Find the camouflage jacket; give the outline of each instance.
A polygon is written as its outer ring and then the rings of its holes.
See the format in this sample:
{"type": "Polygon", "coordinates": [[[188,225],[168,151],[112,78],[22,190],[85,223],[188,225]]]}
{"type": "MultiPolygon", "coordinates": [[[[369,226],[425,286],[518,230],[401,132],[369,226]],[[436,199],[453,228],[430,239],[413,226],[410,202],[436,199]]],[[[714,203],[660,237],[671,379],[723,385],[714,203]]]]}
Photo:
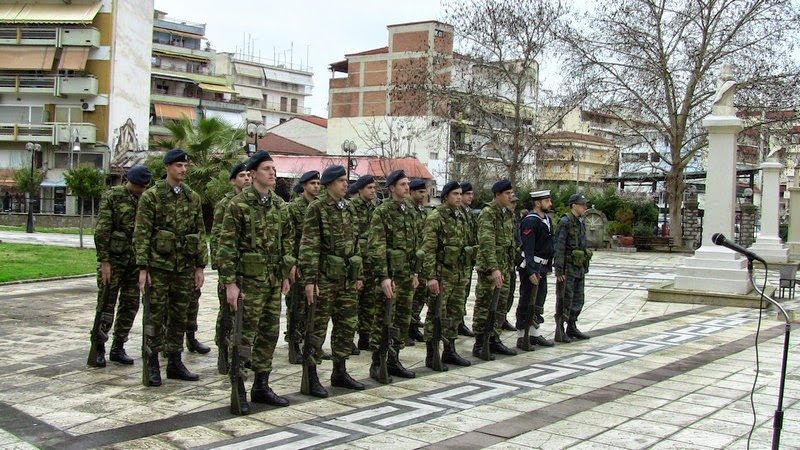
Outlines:
{"type": "Polygon", "coordinates": [[[296,259],[299,255],[299,252],[305,217],[307,209],[310,203],[303,194],[301,194],[290,201],[287,206],[288,216],[294,230],[294,242],[292,250],[292,254],[296,259]]]}
{"type": "Polygon", "coordinates": [[[212,268],[217,270],[216,257],[218,247],[219,234],[222,229],[222,224],[225,211],[232,198],[237,194],[232,191],[225,194],[225,196],[216,203],[214,210],[213,219],[213,223],[210,234],[210,249],[212,268]]]}
{"type": "Polygon", "coordinates": [[[137,265],[141,268],[151,267],[171,271],[179,271],[206,266],[208,261],[208,253],[201,207],[201,198],[185,184],[181,185],[182,191],[175,195],[165,180],[159,180],[141,196],[137,211],[134,235],[134,245],[137,265]]]}
{"type": "Polygon", "coordinates": [[[478,271],[487,272],[498,270],[504,273],[512,269],[516,248],[516,243],[513,231],[514,214],[507,208],[500,207],[494,199],[484,207],[477,219],[478,227],[478,248],[476,266],[478,271]]]}
{"type": "MultiPolygon", "coordinates": [[[[423,231],[425,226],[426,220],[429,214],[429,210],[423,205],[416,205],[409,199],[408,204],[411,209],[414,216],[415,224],[415,229],[417,233],[417,241],[419,248],[421,248],[423,239],[423,231]]],[[[422,270],[420,267],[420,273],[422,270]]]]}
{"type": "Polygon", "coordinates": [[[248,187],[241,193],[232,198],[226,209],[219,238],[217,259],[220,281],[224,284],[236,282],[237,277],[242,276],[275,284],[286,278],[291,267],[295,265],[295,258],[289,253],[293,247],[294,233],[284,200],[272,191],[266,203],[262,203],[260,194],[252,187],[248,187]]]}
{"type": "Polygon", "coordinates": [[[368,236],[370,224],[376,206],[374,202],[369,202],[365,200],[359,195],[355,195],[349,202],[348,205],[356,225],[356,231],[358,238],[360,247],[362,254],[366,253],[368,242],[368,236]]]}
{"type": "Polygon", "coordinates": [[[442,274],[441,269],[444,268],[450,272],[461,271],[465,264],[465,255],[467,224],[463,208],[453,208],[443,204],[436,207],[433,212],[428,215],[424,226],[422,246],[423,260],[422,278],[427,280],[432,279],[439,280],[442,274]]]}
{"type": "Polygon", "coordinates": [[[136,216],[136,211],[139,199],[128,190],[125,185],[113,187],[104,193],[102,197],[94,234],[94,239],[98,262],[109,262],[113,264],[127,265],[133,261],[133,238],[136,216]]]}
{"type": "Polygon", "coordinates": [[[418,235],[415,227],[416,223],[414,215],[407,203],[389,198],[375,209],[370,225],[370,230],[368,239],[367,260],[371,266],[370,270],[374,272],[377,278],[381,280],[395,276],[409,276],[420,270],[418,264],[422,261],[417,259],[418,235]]]}
{"type": "Polygon", "coordinates": [[[477,219],[478,215],[474,213],[470,207],[461,206],[465,216],[467,227],[466,237],[467,245],[472,246],[477,245],[477,219]]]}
{"type": "MultiPolygon", "coordinates": [[[[334,279],[332,271],[328,270],[332,260],[339,260],[342,265],[349,267],[353,257],[361,257],[356,231],[354,218],[344,199],[336,200],[325,191],[308,206],[304,220],[302,236],[298,261],[305,284],[317,284],[320,277],[326,277],[331,281],[338,281],[342,279],[334,279]]],[[[359,273],[347,278],[354,280],[362,277],[359,273]]],[[[360,273],[361,264],[358,268],[360,273]]]]}
{"type": "Polygon", "coordinates": [[[583,276],[587,272],[588,264],[588,260],[585,264],[579,265],[573,264],[573,259],[572,255],[574,250],[587,250],[585,227],[583,221],[569,212],[560,219],[555,240],[554,249],[554,262],[553,266],[556,275],[565,275],[579,277],[583,276]]]}

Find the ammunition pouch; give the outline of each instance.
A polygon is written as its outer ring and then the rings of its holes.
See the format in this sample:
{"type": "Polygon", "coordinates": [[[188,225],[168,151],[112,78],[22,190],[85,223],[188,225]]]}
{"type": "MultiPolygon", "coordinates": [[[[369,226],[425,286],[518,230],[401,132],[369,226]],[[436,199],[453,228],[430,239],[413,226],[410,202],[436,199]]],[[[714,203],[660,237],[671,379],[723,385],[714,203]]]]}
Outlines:
{"type": "Polygon", "coordinates": [[[586,252],[584,250],[576,249],[571,251],[571,262],[573,266],[579,267],[583,267],[588,266],[588,260],[586,256],[586,252]]]}
{"type": "Polygon", "coordinates": [[[475,259],[475,255],[477,250],[477,246],[466,246],[463,250],[463,263],[465,267],[471,269],[474,265],[475,259]]]}
{"type": "Polygon", "coordinates": [[[157,230],[155,237],[155,251],[160,254],[167,255],[171,254],[175,251],[176,247],[176,237],[174,233],[170,231],[166,230],[157,230]]]}
{"type": "Polygon", "coordinates": [[[422,270],[423,262],[425,254],[423,250],[417,250],[415,254],[415,257],[413,262],[412,269],[413,273],[420,273],[422,270]]]}
{"type": "Polygon", "coordinates": [[[267,265],[262,255],[254,252],[250,252],[242,254],[239,261],[239,272],[242,276],[252,278],[260,278],[266,276],[267,269],[267,265]]]}
{"type": "Polygon", "coordinates": [[[588,267],[593,255],[593,251],[588,249],[586,249],[585,252],[586,253],[585,268],[589,268],[588,267]]]}
{"type": "Polygon", "coordinates": [[[333,255],[326,255],[322,267],[322,273],[329,279],[333,281],[343,281],[347,276],[347,265],[345,259],[341,257],[333,255]]]}
{"type": "Polygon", "coordinates": [[[185,246],[184,250],[188,255],[195,256],[201,253],[200,246],[200,234],[189,234],[184,237],[184,242],[185,246]]]}
{"type": "Polygon", "coordinates": [[[127,235],[127,234],[121,231],[113,231],[110,237],[109,248],[110,254],[121,255],[128,253],[130,249],[131,239],[127,235]]]}
{"type": "Polygon", "coordinates": [[[456,246],[444,246],[441,256],[442,263],[446,268],[452,269],[456,267],[460,261],[462,252],[460,247],[456,246]]]}
{"type": "Polygon", "coordinates": [[[363,263],[362,256],[354,255],[348,259],[348,276],[349,280],[357,280],[362,276],[363,263]]]}
{"type": "Polygon", "coordinates": [[[407,259],[406,252],[402,250],[387,250],[388,262],[388,273],[397,275],[406,274],[408,271],[408,263],[407,259]]]}

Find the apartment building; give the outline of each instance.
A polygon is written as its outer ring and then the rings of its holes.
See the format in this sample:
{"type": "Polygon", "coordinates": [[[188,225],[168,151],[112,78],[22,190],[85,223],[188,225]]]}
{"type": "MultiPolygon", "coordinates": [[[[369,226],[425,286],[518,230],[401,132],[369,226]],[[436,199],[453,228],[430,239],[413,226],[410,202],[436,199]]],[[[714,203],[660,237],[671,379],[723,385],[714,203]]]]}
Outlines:
{"type": "MultiPolygon", "coordinates": [[[[78,165],[91,164],[106,171],[116,152],[146,143],[148,120],[147,116],[150,52],[149,34],[152,27],[153,0],[132,0],[125,2],[86,0],[43,0],[35,3],[25,2],[0,4],[0,168],[9,172],[30,167],[43,170],[45,177],[39,192],[34,194],[34,210],[46,213],[74,213],[77,203],[67,191],[63,172],[78,165]]],[[[0,189],[17,194],[12,175],[1,180],[0,189]]]]}

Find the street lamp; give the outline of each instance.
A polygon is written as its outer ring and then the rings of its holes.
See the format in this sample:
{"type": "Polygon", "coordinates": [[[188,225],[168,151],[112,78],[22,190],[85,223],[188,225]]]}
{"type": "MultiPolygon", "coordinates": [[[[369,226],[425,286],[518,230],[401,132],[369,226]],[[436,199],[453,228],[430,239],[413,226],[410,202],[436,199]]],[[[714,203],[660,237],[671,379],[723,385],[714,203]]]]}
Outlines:
{"type": "Polygon", "coordinates": [[[249,157],[253,154],[258,151],[257,146],[257,139],[264,137],[267,133],[267,128],[262,124],[258,124],[251,122],[249,122],[246,129],[247,134],[252,140],[252,142],[248,142],[246,151],[249,157]]]}
{"type": "Polygon", "coordinates": [[[70,151],[70,169],[74,168],[73,167],[73,158],[74,160],[73,152],[78,152],[79,158],[81,149],[80,143],[79,132],[77,128],[74,129],[70,131],[70,137],[69,147],[70,151]]]}
{"type": "Polygon", "coordinates": [[[351,168],[357,167],[357,162],[352,156],[355,152],[357,150],[357,146],[355,142],[347,139],[341,144],[341,149],[347,156],[347,175],[348,185],[350,182],[350,174],[351,168]]]}
{"type": "Polygon", "coordinates": [[[36,152],[41,151],[41,145],[28,142],[25,148],[31,152],[31,163],[29,183],[28,209],[27,226],[26,233],[33,233],[34,231],[33,203],[34,189],[34,172],[35,156],[36,152]]]}

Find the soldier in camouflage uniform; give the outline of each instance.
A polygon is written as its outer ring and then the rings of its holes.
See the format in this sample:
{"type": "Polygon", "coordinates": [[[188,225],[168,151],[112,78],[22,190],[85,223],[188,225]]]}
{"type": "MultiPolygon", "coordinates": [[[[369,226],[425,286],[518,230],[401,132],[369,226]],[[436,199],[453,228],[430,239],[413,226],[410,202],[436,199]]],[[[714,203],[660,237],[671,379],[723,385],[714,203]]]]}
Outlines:
{"type": "MultiPolygon", "coordinates": [[[[211,231],[210,246],[212,269],[217,270],[216,257],[218,248],[219,236],[222,229],[222,224],[225,211],[232,198],[241,193],[243,189],[250,186],[251,182],[250,176],[244,163],[240,163],[231,170],[229,178],[232,186],[232,191],[228,192],[216,205],[214,210],[213,225],[211,231]]],[[[219,279],[217,289],[219,304],[219,309],[216,322],[215,344],[217,345],[219,352],[219,356],[224,365],[227,365],[228,357],[229,335],[222,336],[222,330],[223,310],[228,307],[223,283],[219,279]]],[[[230,319],[225,329],[230,333],[233,328],[233,324],[230,319]]]]}
{"type": "MultiPolygon", "coordinates": [[[[102,335],[107,336],[113,323],[115,323],[109,359],[122,364],[131,365],[135,361],[124,351],[124,344],[127,340],[139,307],[138,282],[138,270],[134,256],[132,242],[138,201],[150,182],[152,176],[150,170],[144,166],[135,166],[128,172],[126,185],[114,187],[105,192],[101,200],[94,238],[99,267],[97,281],[99,290],[97,304],[97,312],[101,314],[96,320],[100,319],[104,316],[111,319],[100,323],[102,335]],[[108,300],[104,302],[103,295],[104,288],[108,300]],[[116,318],[113,312],[117,303],[116,318]]],[[[96,361],[89,361],[90,366],[99,367],[106,367],[104,341],[100,341],[95,344],[97,349],[96,361]]]]}
{"type": "MultiPolygon", "coordinates": [[[[348,184],[345,167],[337,165],[326,168],[322,175],[321,182],[326,188],[325,192],[308,207],[304,223],[299,260],[308,304],[316,303],[313,327],[314,336],[320,343],[324,342],[329,318],[333,323],[331,342],[333,369],[331,376],[331,386],[357,390],[364,390],[365,386],[351,377],[346,370],[346,361],[351,353],[353,337],[356,330],[358,307],[357,302],[358,290],[363,285],[362,262],[354,218],[345,201],[348,184]]],[[[327,397],[328,393],[320,384],[315,365],[308,369],[310,394],[317,397],[327,397]]],[[[318,347],[315,351],[316,357],[322,354],[318,347]]]]}
{"type": "MultiPolygon", "coordinates": [[[[252,358],[249,365],[256,374],[251,391],[251,401],[278,406],[289,406],[288,400],[276,394],[269,385],[269,376],[272,369],[273,357],[279,334],[281,303],[281,295],[287,293],[290,287],[290,281],[296,274],[295,260],[292,253],[294,234],[285,203],[274,191],[276,180],[276,172],[271,156],[265,151],[258,151],[249,159],[246,168],[252,177],[252,185],[233,198],[226,209],[219,238],[217,257],[221,282],[225,285],[227,303],[235,310],[240,291],[243,299],[242,346],[252,348],[252,358]]],[[[240,391],[244,391],[244,385],[239,385],[240,391]]]]}
{"type": "Polygon", "coordinates": [[[187,310],[190,302],[194,300],[196,291],[202,287],[204,280],[203,271],[208,259],[200,197],[183,183],[188,166],[188,156],[183,150],[173,149],[166,153],[163,160],[166,168],[166,179],[158,181],[142,195],[137,211],[134,238],[136,262],[139,268],[139,290],[144,293],[149,285],[150,305],[149,317],[143,317],[144,331],[148,346],[152,351],[149,358],[148,386],[159,386],[161,382],[158,354],[163,349],[168,356],[167,377],[189,381],[199,381],[199,376],[190,372],[181,361],[183,338],[186,328],[187,310]]]}
{"type": "MultiPolygon", "coordinates": [[[[348,188],[348,193],[352,196],[348,205],[355,221],[360,250],[362,255],[366,254],[368,242],[367,238],[371,219],[377,203],[376,186],[373,175],[364,175],[348,188]]],[[[358,299],[358,342],[355,350],[369,350],[369,336],[374,315],[374,308],[379,284],[367,263],[364,268],[364,284],[359,292],[358,299]]]]}
{"type": "Polygon", "coordinates": [[[517,273],[515,269],[521,261],[521,247],[519,237],[519,224],[521,219],[516,212],[519,199],[515,194],[512,198],[510,209],[512,213],[513,220],[514,250],[513,265],[514,269],[511,270],[510,275],[508,295],[507,299],[503,303],[503,307],[498,309],[506,315],[501,328],[508,331],[517,331],[517,328],[508,321],[507,316],[513,305],[515,292],[517,284],[517,273]]]}
{"type": "MultiPolygon", "coordinates": [[[[410,182],[410,197],[409,202],[416,221],[415,227],[418,233],[418,242],[422,242],[422,235],[428,213],[426,206],[428,203],[428,195],[425,180],[421,179],[415,179],[410,182]]],[[[408,329],[408,336],[407,345],[413,346],[415,341],[424,342],[423,336],[419,329],[422,324],[420,316],[428,294],[426,284],[426,280],[422,279],[414,292],[412,302],[412,315],[411,322],[408,329]]]]}
{"type": "Polygon", "coordinates": [[[424,330],[427,349],[425,362],[427,367],[433,368],[434,352],[438,352],[438,343],[433,342],[435,307],[435,296],[441,295],[442,318],[454,318],[448,326],[443,326],[442,335],[448,340],[441,356],[442,362],[462,366],[471,366],[470,362],[456,353],[455,342],[458,336],[458,320],[464,316],[463,294],[466,283],[464,279],[467,275],[464,268],[469,259],[465,251],[466,243],[467,223],[461,203],[461,188],[457,182],[451,181],[444,185],[441,193],[442,202],[426,219],[423,235],[422,249],[424,253],[422,275],[427,281],[427,288],[430,292],[424,330]]]}
{"type": "Polygon", "coordinates": [[[556,324],[555,341],[567,343],[574,339],[582,340],[589,339],[589,336],[583,333],[577,328],[576,323],[584,304],[584,281],[592,254],[587,248],[585,228],[583,221],[583,217],[588,207],[588,199],[581,193],[576,193],[569,198],[570,212],[560,219],[555,243],[554,270],[557,279],[555,316],[556,324]],[[564,322],[567,322],[567,327],[564,331],[564,322]]]}
{"type": "MultiPolygon", "coordinates": [[[[417,262],[422,260],[417,258],[418,235],[415,226],[415,219],[407,203],[409,195],[409,181],[403,170],[396,170],[388,175],[385,186],[389,189],[391,196],[375,209],[370,226],[368,256],[367,260],[380,281],[381,292],[385,298],[394,299],[393,326],[398,330],[407,330],[411,320],[411,305],[413,294],[419,283],[417,262]]],[[[370,376],[379,381],[381,327],[387,303],[384,299],[379,299],[376,303],[373,327],[370,337],[370,348],[372,352],[372,364],[370,368],[370,376]]],[[[400,361],[399,354],[405,345],[405,339],[401,337],[393,342],[393,352],[389,352],[387,365],[389,374],[404,378],[414,378],[415,373],[405,368],[400,361]]]]}
{"type": "MultiPolygon", "coordinates": [[[[305,217],[308,205],[316,199],[320,191],[320,172],[315,170],[303,173],[299,180],[300,191],[297,197],[288,204],[288,214],[294,230],[294,246],[291,253],[296,259],[298,258],[305,217]]],[[[293,360],[296,364],[302,363],[302,353],[300,344],[304,335],[306,312],[304,297],[304,287],[302,283],[294,283],[285,299],[287,308],[287,322],[295,320],[297,324],[293,337],[289,335],[288,328],[284,339],[289,343],[288,351],[294,353],[293,360]],[[291,302],[296,302],[293,314],[291,302]]]]}
{"type": "MultiPolygon", "coordinates": [[[[462,301],[464,306],[463,310],[466,315],[466,308],[467,300],[471,290],[472,275],[474,267],[475,255],[477,248],[477,216],[473,211],[471,207],[474,200],[474,195],[473,186],[468,182],[463,182],[460,186],[462,190],[461,206],[464,212],[467,226],[467,230],[465,240],[466,249],[469,255],[469,261],[464,265],[465,275],[464,277],[465,287],[462,301]]],[[[475,337],[474,333],[465,323],[464,317],[462,317],[458,329],[458,334],[467,337],[475,337]]]]}
{"type": "MultiPolygon", "coordinates": [[[[483,335],[486,331],[486,322],[495,289],[500,289],[498,304],[494,311],[503,311],[502,303],[508,295],[510,276],[514,262],[515,240],[513,233],[513,225],[514,215],[510,208],[513,196],[513,188],[509,180],[500,180],[493,185],[494,200],[485,206],[478,217],[478,249],[476,266],[478,274],[478,281],[475,306],[473,312],[473,329],[476,333],[473,356],[480,357],[483,346],[483,335]]],[[[501,326],[495,323],[489,325],[489,329],[494,331],[490,337],[491,353],[507,355],[515,355],[516,351],[505,346],[500,340],[501,326]]]]}

